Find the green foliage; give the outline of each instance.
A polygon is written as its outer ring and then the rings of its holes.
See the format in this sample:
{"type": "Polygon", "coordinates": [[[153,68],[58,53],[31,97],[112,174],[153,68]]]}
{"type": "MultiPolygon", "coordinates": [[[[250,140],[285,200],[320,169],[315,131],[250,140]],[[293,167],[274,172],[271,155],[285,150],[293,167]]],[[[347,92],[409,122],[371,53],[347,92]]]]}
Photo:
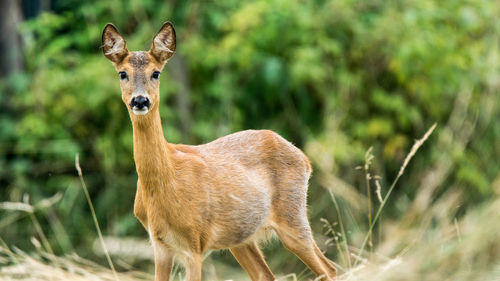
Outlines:
{"type": "MultiPolygon", "coordinates": [[[[390,216],[396,216],[414,195],[428,172],[438,168],[446,172],[438,185],[440,194],[450,190],[463,190],[465,207],[479,202],[493,195],[492,182],[500,176],[500,111],[498,107],[500,78],[500,4],[494,1],[364,1],[342,0],[308,1],[265,0],[249,1],[128,1],[73,1],[71,5],[59,3],[57,13],[45,13],[23,24],[21,32],[24,43],[25,70],[0,81],[0,97],[9,103],[0,114],[0,182],[4,190],[0,195],[0,201],[22,201],[23,194],[28,193],[34,202],[60,191],[65,195],[52,214],[38,214],[57,252],[68,252],[71,246],[86,256],[95,233],[74,167],[75,154],[80,153],[82,167],[104,232],[115,235],[145,235],[139,223],[131,218],[136,178],[132,152],[132,132],[126,109],[120,98],[118,76],[100,50],[100,35],[105,22],[113,22],[124,35],[130,50],[147,49],[157,29],[167,20],[173,21],[178,37],[177,53],[162,76],[160,112],[168,141],[198,144],[240,130],[254,128],[273,129],[311,154],[318,176],[325,169],[321,159],[332,158],[330,171],[364,193],[364,175],[353,168],[363,163],[365,150],[375,146],[375,171],[383,184],[392,180],[413,141],[435,122],[439,123],[436,133],[419,153],[394,192],[395,201],[387,207],[390,216]],[[178,100],[182,88],[187,90],[188,105],[183,107],[178,100]],[[321,147],[319,157],[312,148],[321,147]],[[68,237],[67,242],[59,241],[57,237],[68,237]]],[[[317,177],[313,177],[310,193],[311,217],[315,230],[321,232],[319,217],[337,218],[331,202],[317,177]]],[[[34,232],[28,219],[21,218],[16,227],[0,228],[2,239],[15,244],[27,243],[34,232]]],[[[293,270],[300,263],[272,261],[284,272],[293,270]]],[[[278,247],[274,244],[268,254],[273,258],[278,247]]]]}

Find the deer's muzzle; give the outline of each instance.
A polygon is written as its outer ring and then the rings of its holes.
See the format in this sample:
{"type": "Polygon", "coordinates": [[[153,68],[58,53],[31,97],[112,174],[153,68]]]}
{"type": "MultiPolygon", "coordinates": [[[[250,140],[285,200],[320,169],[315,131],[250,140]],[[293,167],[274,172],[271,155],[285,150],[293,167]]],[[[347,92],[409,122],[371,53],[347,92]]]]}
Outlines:
{"type": "Polygon", "coordinates": [[[138,115],[142,115],[146,114],[149,110],[149,108],[151,105],[149,98],[142,96],[134,96],[129,104],[134,114],[138,115]]]}

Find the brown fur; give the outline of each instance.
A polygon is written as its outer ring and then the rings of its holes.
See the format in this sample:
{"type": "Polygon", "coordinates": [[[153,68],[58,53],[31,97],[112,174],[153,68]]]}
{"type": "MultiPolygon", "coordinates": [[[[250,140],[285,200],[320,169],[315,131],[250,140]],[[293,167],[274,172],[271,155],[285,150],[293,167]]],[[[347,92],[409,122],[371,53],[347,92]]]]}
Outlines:
{"type": "Polygon", "coordinates": [[[285,246],[309,266],[323,280],[336,280],[336,269],[321,252],[314,242],[306,214],[306,201],[307,183],[311,173],[311,167],[307,158],[300,150],[277,134],[268,130],[247,130],[226,136],[204,145],[192,146],[168,143],[164,138],[159,113],[159,80],[150,78],[154,71],[161,71],[166,61],[172,56],[175,49],[175,32],[171,23],[165,23],[153,41],[152,49],[147,52],[129,52],[123,39],[113,25],[107,25],[103,32],[103,44],[106,57],[111,60],[116,69],[127,73],[129,77],[121,82],[122,100],[128,108],[133,127],[134,149],[134,158],[138,175],[137,190],[134,207],[134,213],[149,233],[154,247],[156,280],[169,280],[174,255],[184,259],[188,281],[201,281],[201,259],[204,252],[211,249],[229,249],[253,281],[260,280],[274,280],[274,276],[266,264],[257,244],[269,231],[275,231],[285,246]],[[138,93],[147,94],[151,102],[150,111],[144,115],[135,115],[129,106],[132,96],[138,93]],[[113,42],[119,42],[124,49],[116,48],[113,42]]]}

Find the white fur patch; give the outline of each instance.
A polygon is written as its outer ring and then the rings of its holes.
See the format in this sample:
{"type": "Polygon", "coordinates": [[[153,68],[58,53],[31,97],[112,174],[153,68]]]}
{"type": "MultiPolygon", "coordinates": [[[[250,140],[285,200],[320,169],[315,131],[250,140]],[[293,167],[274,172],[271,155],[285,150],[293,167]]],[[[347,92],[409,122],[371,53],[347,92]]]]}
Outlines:
{"type": "Polygon", "coordinates": [[[104,45],[110,47],[110,48],[106,53],[105,51],[105,55],[111,55],[117,53],[121,53],[124,49],[125,45],[125,41],[121,38],[118,38],[113,44],[113,40],[109,39],[105,39],[104,45]]]}
{"type": "Polygon", "coordinates": [[[132,111],[135,115],[146,115],[149,111],[149,109],[145,107],[146,108],[140,109],[136,109],[136,107],[134,107],[133,106],[132,111]]]}
{"type": "Polygon", "coordinates": [[[229,195],[229,196],[236,201],[243,203],[243,200],[232,194],[229,195]]]}
{"type": "Polygon", "coordinates": [[[162,41],[159,37],[154,38],[155,48],[161,51],[166,51],[172,53],[174,53],[175,52],[168,48],[168,46],[172,44],[172,40],[170,38],[165,41],[167,42],[162,41]]]}

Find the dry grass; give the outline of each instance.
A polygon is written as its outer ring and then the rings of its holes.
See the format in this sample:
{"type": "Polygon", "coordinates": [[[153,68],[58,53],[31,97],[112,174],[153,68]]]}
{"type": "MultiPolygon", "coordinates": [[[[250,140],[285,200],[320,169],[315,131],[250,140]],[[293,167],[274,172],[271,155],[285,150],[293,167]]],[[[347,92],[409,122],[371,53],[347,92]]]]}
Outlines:
{"type": "Polygon", "coordinates": [[[4,264],[0,269],[0,280],[30,280],[35,281],[42,280],[65,281],[69,280],[82,281],[99,280],[101,281],[114,280],[117,276],[120,281],[135,280],[153,280],[152,276],[145,273],[135,272],[117,273],[115,278],[115,273],[110,269],[82,258],[74,254],[70,256],[58,257],[43,251],[37,253],[27,254],[16,248],[12,250],[4,246],[0,246],[0,265],[4,264]]]}
{"type": "MultiPolygon", "coordinates": [[[[500,199],[496,199],[469,213],[458,221],[452,220],[449,207],[455,203],[459,196],[449,195],[431,207],[423,223],[414,227],[407,227],[404,222],[394,223],[387,223],[383,226],[385,239],[374,251],[371,257],[341,275],[338,280],[369,280],[373,281],[392,280],[452,280],[456,281],[467,280],[500,280],[500,199]],[[438,226],[431,222],[440,221],[438,226]]],[[[107,268],[76,256],[57,257],[42,251],[29,255],[15,248],[11,250],[4,246],[0,246],[0,264],[4,265],[0,270],[0,280],[114,280],[113,271],[107,268]]],[[[118,273],[119,280],[152,280],[152,275],[135,272],[118,273]]],[[[294,274],[279,278],[279,280],[297,280],[294,274]]]]}
{"type": "Polygon", "coordinates": [[[412,227],[407,227],[404,222],[384,225],[384,239],[371,259],[357,267],[346,272],[340,279],[345,280],[451,280],[457,281],[464,280],[500,280],[500,199],[496,199],[469,213],[459,221],[454,220],[452,216],[453,208],[450,208],[458,197],[450,195],[431,206],[422,224],[412,227]],[[433,225],[439,221],[439,226],[433,225]]]}
{"type": "MultiPolygon", "coordinates": [[[[337,209],[339,221],[334,224],[324,221],[340,254],[342,263],[339,267],[342,273],[338,279],[347,281],[356,280],[386,281],[393,280],[451,280],[455,281],[488,280],[500,280],[500,196],[495,197],[457,219],[457,207],[461,201],[461,192],[451,190],[426,205],[425,211],[420,212],[410,209],[396,221],[378,220],[390,194],[411,159],[436,126],[433,126],[422,139],[417,140],[401,167],[400,172],[386,194],[382,197],[376,177],[369,175],[369,164],[365,169],[368,184],[370,179],[375,179],[376,192],[380,205],[374,217],[370,217],[370,225],[359,248],[348,243],[337,202],[334,196],[335,189],[329,189],[333,203],[337,209]],[[379,226],[378,235],[380,239],[369,251],[365,251],[365,247],[372,238],[375,223],[379,226]]],[[[70,256],[58,257],[51,254],[50,246],[33,238],[32,241],[38,252],[28,254],[12,246],[0,245],[0,280],[153,280],[153,275],[131,271],[118,273],[108,268],[81,258],[74,254],[70,256]]],[[[110,252],[123,256],[131,253],[133,249],[122,244],[100,237],[102,249],[109,248],[110,252]]],[[[44,204],[31,206],[26,202],[17,204],[9,202],[0,204],[0,208],[31,213],[44,204]]],[[[209,280],[217,280],[214,266],[207,263],[205,278],[209,280]]],[[[277,279],[281,281],[292,280],[307,280],[290,273],[277,279]]],[[[141,251],[147,252],[147,246],[127,239],[126,244],[141,244],[141,251]]],[[[491,186],[500,193],[500,179],[491,186]]],[[[249,279],[245,276],[240,279],[233,278],[238,281],[249,279]]]]}

